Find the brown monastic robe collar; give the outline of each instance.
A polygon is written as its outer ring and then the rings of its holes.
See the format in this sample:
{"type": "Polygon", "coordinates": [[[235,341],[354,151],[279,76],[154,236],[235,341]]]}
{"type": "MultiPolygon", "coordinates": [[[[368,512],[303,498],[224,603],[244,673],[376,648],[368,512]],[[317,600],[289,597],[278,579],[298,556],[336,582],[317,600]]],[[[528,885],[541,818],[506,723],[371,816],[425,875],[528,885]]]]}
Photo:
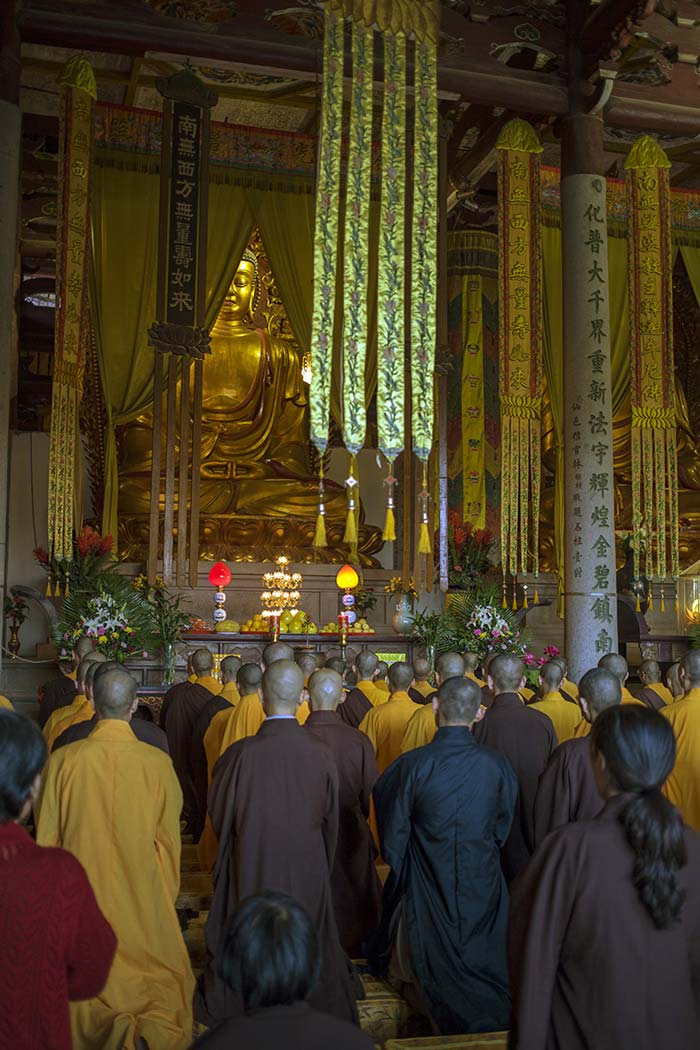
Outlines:
{"type": "Polygon", "coordinates": [[[345,725],[337,711],[314,711],[312,710],[305,724],[309,726],[318,725],[345,725]]]}
{"type": "Polygon", "coordinates": [[[490,706],[490,710],[505,708],[523,708],[523,701],[519,693],[515,692],[506,692],[496,695],[490,706]]]}

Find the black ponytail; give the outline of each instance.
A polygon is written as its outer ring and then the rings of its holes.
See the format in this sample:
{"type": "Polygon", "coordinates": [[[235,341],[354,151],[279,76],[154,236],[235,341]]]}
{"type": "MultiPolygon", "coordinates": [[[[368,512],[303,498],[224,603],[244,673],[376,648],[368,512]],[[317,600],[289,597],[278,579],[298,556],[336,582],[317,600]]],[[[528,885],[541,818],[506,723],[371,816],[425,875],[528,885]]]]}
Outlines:
{"type": "Polygon", "coordinates": [[[630,705],[611,707],[599,714],[592,727],[591,738],[593,749],[604,758],[611,785],[621,793],[633,796],[621,812],[620,820],[635,857],[633,881],[642,902],[657,928],[667,929],[679,922],[685,894],[678,881],[678,872],[687,862],[687,857],[682,818],[676,809],[660,792],[675,763],[675,737],[670,723],[655,711],[630,705]]]}

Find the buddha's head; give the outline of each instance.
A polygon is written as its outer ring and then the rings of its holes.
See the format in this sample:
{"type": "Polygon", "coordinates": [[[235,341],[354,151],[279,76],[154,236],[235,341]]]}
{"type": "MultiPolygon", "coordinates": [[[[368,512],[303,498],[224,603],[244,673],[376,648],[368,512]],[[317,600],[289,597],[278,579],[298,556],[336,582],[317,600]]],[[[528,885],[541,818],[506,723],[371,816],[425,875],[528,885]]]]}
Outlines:
{"type": "Polygon", "coordinates": [[[242,257],[231,284],[226,293],[221,313],[229,322],[242,322],[251,320],[257,306],[259,297],[259,280],[257,262],[257,257],[250,249],[246,249],[242,257]]]}

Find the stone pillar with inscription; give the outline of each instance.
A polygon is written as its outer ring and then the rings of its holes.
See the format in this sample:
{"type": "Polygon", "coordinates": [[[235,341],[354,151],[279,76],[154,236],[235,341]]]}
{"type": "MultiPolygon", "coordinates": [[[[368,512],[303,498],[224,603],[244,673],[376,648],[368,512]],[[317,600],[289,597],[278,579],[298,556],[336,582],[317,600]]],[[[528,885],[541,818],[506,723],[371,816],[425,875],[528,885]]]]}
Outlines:
{"type": "Polygon", "coordinates": [[[562,121],[562,182],[561,191],[564,345],[565,528],[565,622],[566,656],[575,681],[605,654],[618,649],[614,516],[613,444],[606,202],[606,185],[602,162],[602,122],[595,116],[580,113],[562,121]]]}

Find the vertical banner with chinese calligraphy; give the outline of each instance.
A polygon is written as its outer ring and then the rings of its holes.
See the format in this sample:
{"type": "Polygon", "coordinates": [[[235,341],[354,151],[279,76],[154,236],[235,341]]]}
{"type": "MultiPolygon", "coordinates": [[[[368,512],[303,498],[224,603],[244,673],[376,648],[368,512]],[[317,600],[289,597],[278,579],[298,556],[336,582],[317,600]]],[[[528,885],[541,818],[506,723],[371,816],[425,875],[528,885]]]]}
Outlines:
{"type": "Polygon", "coordinates": [[[617,648],[617,624],[614,510],[613,441],[610,351],[609,288],[606,210],[606,185],[604,176],[571,173],[562,180],[562,229],[564,352],[565,546],[565,626],[567,659],[575,681],[602,656],[617,648]]]}
{"type": "Polygon", "coordinates": [[[669,170],[671,165],[665,153],[649,135],[642,135],[636,140],[625,162],[628,209],[628,237],[630,324],[630,361],[633,524],[634,576],[640,576],[640,553],[644,550],[645,560],[644,570],[649,580],[656,576],[661,586],[661,600],[663,605],[663,585],[668,573],[668,551],[674,586],[679,574],[678,499],[676,448],[675,386],[673,342],[672,262],[669,170]]]}
{"type": "Polygon", "coordinates": [[[56,266],[56,319],[49,464],[48,514],[50,564],[59,563],[59,573],[54,581],[49,575],[47,592],[53,582],[59,593],[59,578],[67,579],[73,551],[73,530],[76,523],[75,494],[76,460],[79,443],[79,406],[82,394],[86,339],[89,331],[87,288],[92,141],[96,87],[93,72],[87,60],[77,56],[69,61],[61,77],[62,88],[60,118],[59,195],[56,266]]]}
{"type": "Polygon", "coordinates": [[[463,278],[462,341],[462,375],[461,400],[463,488],[464,498],[463,519],[477,529],[485,529],[486,517],[485,451],[483,337],[482,277],[473,273],[463,278]]]}
{"type": "Polygon", "coordinates": [[[203,357],[209,352],[210,333],[203,327],[205,310],[209,129],[210,110],[218,98],[188,69],[156,83],[163,98],[163,130],[161,160],[157,319],[147,333],[155,352],[154,382],[153,445],[148,571],[150,582],[155,580],[162,520],[163,579],[171,585],[174,565],[177,585],[184,586],[189,552],[189,584],[196,586],[199,543],[199,499],[203,357]],[[167,395],[164,411],[162,394],[167,376],[167,395]],[[161,470],[165,437],[165,470],[163,479],[161,470]]]}
{"type": "Polygon", "coordinates": [[[539,521],[541,474],[540,437],[542,389],[542,352],[540,158],[542,146],[534,129],[522,119],[514,119],[504,127],[497,141],[499,156],[499,323],[502,478],[501,554],[503,578],[503,604],[507,604],[507,574],[513,579],[513,607],[517,606],[515,579],[518,572],[527,573],[529,551],[534,577],[539,575],[539,521]]]}

